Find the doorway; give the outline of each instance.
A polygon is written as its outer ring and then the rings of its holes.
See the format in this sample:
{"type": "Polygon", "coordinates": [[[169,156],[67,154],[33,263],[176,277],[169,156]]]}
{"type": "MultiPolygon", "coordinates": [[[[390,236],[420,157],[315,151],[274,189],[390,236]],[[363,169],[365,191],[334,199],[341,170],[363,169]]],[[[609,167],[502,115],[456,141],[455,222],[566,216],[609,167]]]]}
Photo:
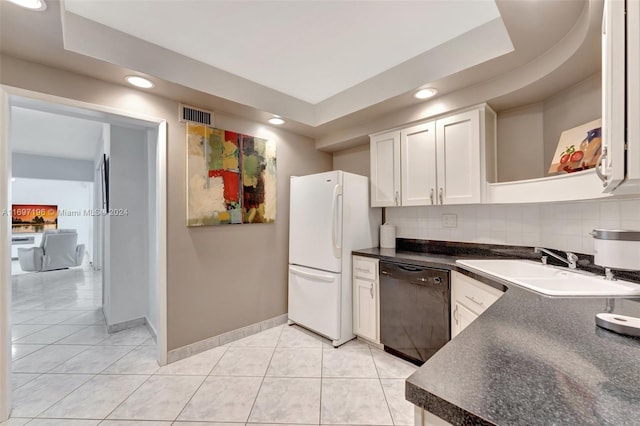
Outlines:
{"type": "MultiPolygon", "coordinates": [[[[10,132],[12,121],[12,107],[24,107],[45,111],[63,112],[67,116],[102,122],[109,131],[102,134],[109,139],[112,128],[119,137],[118,141],[103,139],[109,146],[113,141],[114,151],[104,158],[120,156],[127,157],[127,138],[138,138],[143,144],[137,151],[145,163],[140,179],[145,182],[147,190],[144,195],[146,210],[137,213],[149,218],[143,225],[145,238],[135,249],[142,254],[146,267],[141,268],[149,290],[153,293],[148,299],[146,308],[154,311],[152,328],[156,335],[156,359],[160,365],[166,364],[167,345],[166,330],[166,120],[123,111],[118,111],[105,107],[10,87],[2,86],[0,92],[0,208],[3,213],[0,219],[0,421],[7,419],[11,410],[11,309],[12,295],[10,271],[11,243],[11,179],[12,173],[10,132]]],[[[99,240],[92,243],[93,263],[99,255],[95,268],[103,271],[102,278],[108,286],[109,280],[110,244],[112,239],[109,233],[112,228],[115,232],[113,240],[117,242],[117,235],[127,231],[123,219],[96,212],[100,219],[92,218],[93,234],[99,240]]],[[[114,331],[139,325],[139,317],[131,321],[114,322],[114,331]]],[[[94,192],[94,203],[105,195],[104,191],[94,192]]],[[[110,181],[108,173],[102,173],[100,184],[110,181]]],[[[117,186],[117,179],[111,179],[111,184],[117,186]]],[[[118,314],[114,309],[110,310],[115,318],[118,314]]],[[[98,177],[97,173],[93,176],[95,184],[98,177]]],[[[112,299],[111,308],[118,302],[112,299]]],[[[130,199],[136,194],[128,194],[130,199]]]]}

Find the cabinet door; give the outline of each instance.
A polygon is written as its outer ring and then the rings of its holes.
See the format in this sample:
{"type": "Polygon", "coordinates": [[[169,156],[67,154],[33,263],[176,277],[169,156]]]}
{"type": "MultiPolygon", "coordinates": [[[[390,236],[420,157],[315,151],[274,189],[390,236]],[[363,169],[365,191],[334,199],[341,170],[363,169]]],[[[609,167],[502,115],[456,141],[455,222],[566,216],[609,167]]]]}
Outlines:
{"type": "Polygon", "coordinates": [[[625,178],[625,85],[625,2],[609,0],[605,2],[603,17],[602,53],[603,57],[602,64],[602,96],[603,100],[602,119],[602,155],[600,159],[601,164],[596,167],[603,173],[605,192],[613,192],[625,178]]]}
{"type": "Polygon", "coordinates": [[[369,340],[377,342],[377,326],[376,293],[375,283],[372,281],[355,278],[353,287],[354,291],[354,333],[369,340]]]}
{"type": "Polygon", "coordinates": [[[400,201],[400,132],[396,131],[383,134],[372,136],[370,142],[371,152],[370,156],[371,160],[371,207],[387,207],[399,205],[400,201]]]}
{"type": "Polygon", "coordinates": [[[435,122],[429,122],[402,130],[400,134],[401,142],[401,180],[402,206],[431,205],[436,203],[436,153],[435,122]]]}
{"type": "Polygon", "coordinates": [[[482,181],[481,176],[480,151],[481,147],[480,130],[480,110],[474,110],[450,116],[436,121],[437,166],[438,200],[440,204],[458,204],[481,203],[481,187],[482,181]]]}
{"type": "Polygon", "coordinates": [[[628,1],[626,13],[627,19],[627,76],[628,80],[627,85],[627,140],[628,144],[627,159],[627,184],[633,182],[634,188],[633,193],[640,193],[640,122],[637,117],[640,117],[640,53],[640,10],[640,2],[636,1],[628,1]]]}
{"type": "Polygon", "coordinates": [[[470,310],[457,300],[455,300],[453,305],[452,316],[452,322],[451,337],[453,338],[468,326],[472,322],[479,316],[470,310]]]}

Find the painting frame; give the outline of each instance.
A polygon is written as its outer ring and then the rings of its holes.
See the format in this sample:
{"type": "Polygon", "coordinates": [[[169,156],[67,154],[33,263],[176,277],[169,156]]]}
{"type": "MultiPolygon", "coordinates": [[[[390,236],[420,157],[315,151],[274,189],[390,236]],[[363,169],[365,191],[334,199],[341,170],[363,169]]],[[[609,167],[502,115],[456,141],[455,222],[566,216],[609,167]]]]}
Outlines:
{"type": "Polygon", "coordinates": [[[194,123],[186,123],[187,152],[187,226],[201,226],[256,223],[271,224],[276,221],[276,181],[277,175],[275,142],[247,134],[194,123]]]}
{"type": "Polygon", "coordinates": [[[58,205],[50,204],[28,204],[16,203],[12,205],[11,212],[12,234],[21,234],[42,233],[47,230],[54,230],[58,229],[58,220],[59,212],[58,205]]]}

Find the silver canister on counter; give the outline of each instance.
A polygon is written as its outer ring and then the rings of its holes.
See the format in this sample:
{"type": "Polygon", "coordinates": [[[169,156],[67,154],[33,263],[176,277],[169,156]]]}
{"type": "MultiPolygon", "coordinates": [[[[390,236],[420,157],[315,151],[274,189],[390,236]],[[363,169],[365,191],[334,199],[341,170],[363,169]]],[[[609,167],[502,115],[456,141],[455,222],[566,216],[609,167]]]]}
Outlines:
{"type": "Polygon", "coordinates": [[[640,270],[640,231],[628,230],[618,230],[594,229],[591,234],[594,238],[594,263],[598,265],[614,269],[623,270],[640,270]]]}

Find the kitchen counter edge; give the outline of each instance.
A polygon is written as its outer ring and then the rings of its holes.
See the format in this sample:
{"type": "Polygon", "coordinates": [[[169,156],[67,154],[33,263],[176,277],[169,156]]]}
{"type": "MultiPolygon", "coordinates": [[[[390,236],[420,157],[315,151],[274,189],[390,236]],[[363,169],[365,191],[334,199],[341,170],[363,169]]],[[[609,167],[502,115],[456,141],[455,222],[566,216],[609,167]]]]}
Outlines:
{"type": "MultiPolygon", "coordinates": [[[[550,309],[554,306],[553,300],[563,300],[580,304],[580,300],[605,300],[601,298],[580,299],[576,298],[552,298],[541,295],[490,275],[478,274],[456,264],[457,259],[482,258],[481,256],[457,255],[444,255],[403,251],[381,248],[370,248],[352,251],[353,255],[376,258],[382,261],[411,264],[457,271],[507,293],[498,302],[487,309],[472,325],[476,330],[480,327],[491,327],[492,310],[506,309],[504,305],[517,298],[522,304],[522,299],[530,298],[536,305],[547,300],[550,309]]],[[[453,401],[437,392],[439,384],[432,381],[424,372],[429,369],[432,358],[406,380],[405,396],[408,401],[455,425],[478,425],[495,426],[501,424],[495,421],[495,413],[486,412],[468,407],[458,401],[453,401]]],[[[455,345],[451,345],[452,340],[435,355],[439,359],[446,358],[455,363],[456,352],[475,350],[475,347],[464,347],[467,339],[472,346],[473,341],[469,338],[470,334],[462,332],[455,340],[455,345]]],[[[612,341],[628,340],[621,342],[629,347],[640,358],[640,339],[631,338],[603,330],[597,330],[612,341]]],[[[546,424],[558,420],[550,411],[547,419],[537,419],[538,423],[531,423],[530,419],[523,419],[508,424],[546,424]]],[[[630,417],[640,421],[640,407],[630,417]]],[[[551,400],[557,397],[550,392],[544,395],[551,400]]],[[[640,299],[615,298],[622,300],[632,300],[640,305],[640,299]]],[[[510,396],[510,391],[503,389],[504,397],[510,396]]],[[[479,393],[487,390],[478,388],[479,393]]],[[[633,383],[631,389],[640,383],[633,383]]],[[[640,394],[636,396],[640,404],[640,394]]],[[[624,420],[624,413],[619,417],[624,420]]],[[[615,312],[628,314],[630,312],[615,312]]],[[[640,367],[637,372],[640,376],[640,367]]]]}

